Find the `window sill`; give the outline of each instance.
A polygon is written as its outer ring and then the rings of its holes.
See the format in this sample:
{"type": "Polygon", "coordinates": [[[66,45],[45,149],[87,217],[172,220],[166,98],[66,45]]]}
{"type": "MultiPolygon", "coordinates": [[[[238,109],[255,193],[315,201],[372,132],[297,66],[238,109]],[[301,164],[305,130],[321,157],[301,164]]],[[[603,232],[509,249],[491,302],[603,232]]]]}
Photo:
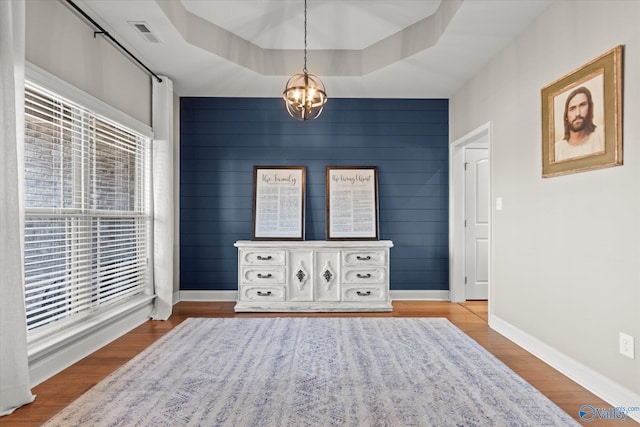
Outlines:
{"type": "Polygon", "coordinates": [[[150,318],[153,307],[154,295],[140,295],[132,300],[99,313],[92,313],[77,320],[72,324],[62,325],[55,329],[51,328],[28,335],[28,358],[31,375],[32,386],[36,385],[122,335],[150,318]]]}

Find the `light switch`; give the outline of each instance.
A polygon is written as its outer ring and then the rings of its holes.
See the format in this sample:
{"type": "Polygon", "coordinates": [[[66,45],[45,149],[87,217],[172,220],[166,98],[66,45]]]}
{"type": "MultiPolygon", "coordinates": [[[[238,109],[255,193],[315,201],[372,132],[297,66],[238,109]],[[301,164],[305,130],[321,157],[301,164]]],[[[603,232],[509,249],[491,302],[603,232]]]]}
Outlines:
{"type": "Polygon", "coordinates": [[[496,200],[496,209],[497,211],[501,211],[502,209],[502,199],[501,197],[497,197],[496,200]]]}

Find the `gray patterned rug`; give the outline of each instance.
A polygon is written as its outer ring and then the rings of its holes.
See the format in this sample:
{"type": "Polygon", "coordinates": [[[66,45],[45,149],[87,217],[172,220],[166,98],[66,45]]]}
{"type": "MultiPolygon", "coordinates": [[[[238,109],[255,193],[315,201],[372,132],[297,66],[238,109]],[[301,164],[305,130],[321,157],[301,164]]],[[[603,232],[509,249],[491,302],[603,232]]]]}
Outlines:
{"type": "Polygon", "coordinates": [[[565,426],[578,425],[573,419],[446,319],[394,318],[245,318],[211,319],[193,318],[184,322],[94,387],[49,421],[46,426],[396,426],[565,426]]]}

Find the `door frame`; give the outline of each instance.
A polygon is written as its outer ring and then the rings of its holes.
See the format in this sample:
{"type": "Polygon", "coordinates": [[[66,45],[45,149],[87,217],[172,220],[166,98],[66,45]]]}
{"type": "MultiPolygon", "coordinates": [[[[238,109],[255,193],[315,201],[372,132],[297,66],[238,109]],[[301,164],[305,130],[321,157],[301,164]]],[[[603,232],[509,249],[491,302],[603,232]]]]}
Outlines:
{"type": "Polygon", "coordinates": [[[490,208],[489,219],[489,228],[488,232],[489,238],[488,270],[489,278],[488,290],[489,312],[491,312],[492,276],[492,239],[493,199],[491,149],[492,123],[488,122],[450,144],[449,149],[449,277],[450,290],[449,295],[450,302],[466,302],[466,289],[464,281],[465,273],[465,259],[466,249],[464,220],[465,222],[465,149],[471,147],[488,148],[489,174],[489,204],[490,208]]]}

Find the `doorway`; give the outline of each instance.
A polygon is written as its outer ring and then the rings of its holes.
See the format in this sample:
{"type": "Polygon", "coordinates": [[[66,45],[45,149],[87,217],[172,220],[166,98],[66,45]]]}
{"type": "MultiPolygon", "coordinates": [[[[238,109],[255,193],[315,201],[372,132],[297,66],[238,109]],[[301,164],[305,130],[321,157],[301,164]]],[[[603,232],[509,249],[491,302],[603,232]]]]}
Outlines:
{"type": "Polygon", "coordinates": [[[491,244],[490,240],[491,216],[491,178],[490,157],[491,123],[487,123],[452,143],[450,147],[450,170],[449,187],[450,202],[449,209],[450,301],[459,302],[474,299],[490,299],[491,287],[491,244]]]}

